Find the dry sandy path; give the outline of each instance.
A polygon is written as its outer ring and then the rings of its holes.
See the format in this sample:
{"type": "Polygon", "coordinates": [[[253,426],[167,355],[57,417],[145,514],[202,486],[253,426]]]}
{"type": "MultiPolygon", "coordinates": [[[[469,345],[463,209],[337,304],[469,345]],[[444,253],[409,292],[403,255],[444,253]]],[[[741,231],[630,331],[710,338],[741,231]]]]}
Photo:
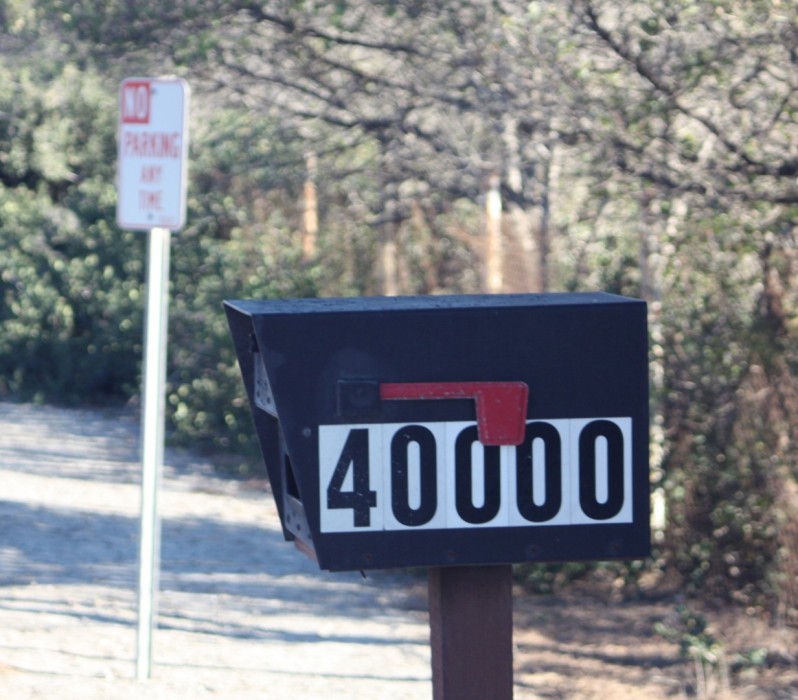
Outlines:
{"type": "Polygon", "coordinates": [[[363,580],[359,573],[326,574],[282,540],[276,514],[268,494],[245,483],[215,477],[209,463],[169,451],[160,497],[163,535],[158,627],[154,634],[153,678],[148,683],[135,682],[136,592],[140,495],[136,421],[120,412],[82,411],[0,403],[0,698],[124,699],[133,698],[347,698],[413,700],[431,697],[427,617],[417,581],[397,574],[376,573],[363,580]]]}

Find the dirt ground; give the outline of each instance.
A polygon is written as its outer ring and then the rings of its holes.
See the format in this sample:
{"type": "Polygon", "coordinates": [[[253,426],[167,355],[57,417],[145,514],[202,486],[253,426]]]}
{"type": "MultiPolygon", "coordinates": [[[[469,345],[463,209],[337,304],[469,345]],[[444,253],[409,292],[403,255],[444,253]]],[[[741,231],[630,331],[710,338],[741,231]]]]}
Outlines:
{"type": "MultiPolygon", "coordinates": [[[[152,679],[135,681],[137,600],[136,593],[140,496],[136,416],[126,411],[95,411],[0,403],[0,697],[13,699],[56,698],[60,700],[220,698],[411,700],[432,698],[425,577],[417,572],[324,573],[282,539],[275,510],[262,482],[225,479],[214,472],[212,460],[180,451],[168,451],[159,501],[163,536],[152,679]]],[[[701,611],[717,644],[706,672],[678,652],[681,637],[669,638],[656,633],[679,628],[675,593],[620,603],[601,586],[550,596],[532,596],[519,590],[515,593],[515,700],[715,697],[731,699],[798,698],[798,636],[794,630],[778,630],[736,611],[701,611]]]]}

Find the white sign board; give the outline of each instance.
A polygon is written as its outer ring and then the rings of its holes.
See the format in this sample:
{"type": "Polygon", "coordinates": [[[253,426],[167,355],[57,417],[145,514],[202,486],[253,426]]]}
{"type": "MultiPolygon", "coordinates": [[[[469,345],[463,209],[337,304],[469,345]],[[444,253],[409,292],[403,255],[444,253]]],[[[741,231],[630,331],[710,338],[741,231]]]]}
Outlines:
{"type": "Polygon", "coordinates": [[[118,186],[117,221],[120,227],[129,230],[150,230],[154,228],[165,228],[175,232],[185,224],[188,136],[187,122],[189,90],[186,81],[169,78],[128,78],[121,83],[119,97],[118,186]]]}

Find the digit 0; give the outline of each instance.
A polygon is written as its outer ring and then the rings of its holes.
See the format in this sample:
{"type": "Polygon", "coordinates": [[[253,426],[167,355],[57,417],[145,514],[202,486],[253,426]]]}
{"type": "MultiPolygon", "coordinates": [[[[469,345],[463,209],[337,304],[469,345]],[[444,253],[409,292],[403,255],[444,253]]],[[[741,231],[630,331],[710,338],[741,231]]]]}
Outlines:
{"type": "Polygon", "coordinates": [[[407,526],[419,526],[428,523],[435,515],[437,508],[437,451],[435,435],[427,428],[420,425],[411,425],[402,428],[395,433],[391,441],[390,454],[391,463],[390,468],[391,477],[392,511],[398,521],[407,526]],[[410,507],[410,466],[409,453],[412,443],[418,446],[418,461],[420,502],[417,508],[410,507]]]}
{"type": "Polygon", "coordinates": [[[499,512],[501,503],[500,480],[500,451],[498,446],[483,446],[484,454],[483,466],[484,476],[484,500],[482,506],[475,506],[473,502],[473,479],[472,446],[478,439],[478,426],[471,426],[460,432],[455,441],[455,506],[458,514],[465,522],[473,524],[482,524],[493,520],[499,512]]]}
{"type": "Polygon", "coordinates": [[[624,440],[622,431],[616,423],[608,420],[595,420],[584,426],[579,437],[579,496],[580,506],[585,515],[594,520],[605,520],[615,517],[624,505],[624,440]],[[607,500],[599,503],[597,492],[597,476],[599,461],[596,447],[600,444],[606,451],[602,458],[606,458],[607,500]]]}
{"type": "Polygon", "coordinates": [[[556,428],[550,424],[541,422],[534,422],[527,425],[524,441],[516,448],[516,502],[519,513],[528,521],[538,523],[545,522],[555,517],[562,507],[562,450],[560,434],[556,428]],[[543,486],[544,494],[536,494],[534,487],[534,470],[541,467],[544,473],[543,486]],[[536,440],[542,441],[543,450],[543,465],[534,464],[534,449],[536,440]]]}

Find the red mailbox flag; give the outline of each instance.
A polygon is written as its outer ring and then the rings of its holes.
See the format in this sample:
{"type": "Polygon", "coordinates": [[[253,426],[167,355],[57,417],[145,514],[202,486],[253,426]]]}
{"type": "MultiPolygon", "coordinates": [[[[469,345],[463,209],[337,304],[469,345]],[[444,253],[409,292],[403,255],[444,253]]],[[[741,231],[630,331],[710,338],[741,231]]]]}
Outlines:
{"type": "Polygon", "coordinates": [[[415,400],[475,398],[479,438],[484,445],[519,445],[524,441],[528,395],[529,391],[526,382],[439,382],[417,383],[383,383],[380,387],[380,399],[385,400],[415,400]]]}

